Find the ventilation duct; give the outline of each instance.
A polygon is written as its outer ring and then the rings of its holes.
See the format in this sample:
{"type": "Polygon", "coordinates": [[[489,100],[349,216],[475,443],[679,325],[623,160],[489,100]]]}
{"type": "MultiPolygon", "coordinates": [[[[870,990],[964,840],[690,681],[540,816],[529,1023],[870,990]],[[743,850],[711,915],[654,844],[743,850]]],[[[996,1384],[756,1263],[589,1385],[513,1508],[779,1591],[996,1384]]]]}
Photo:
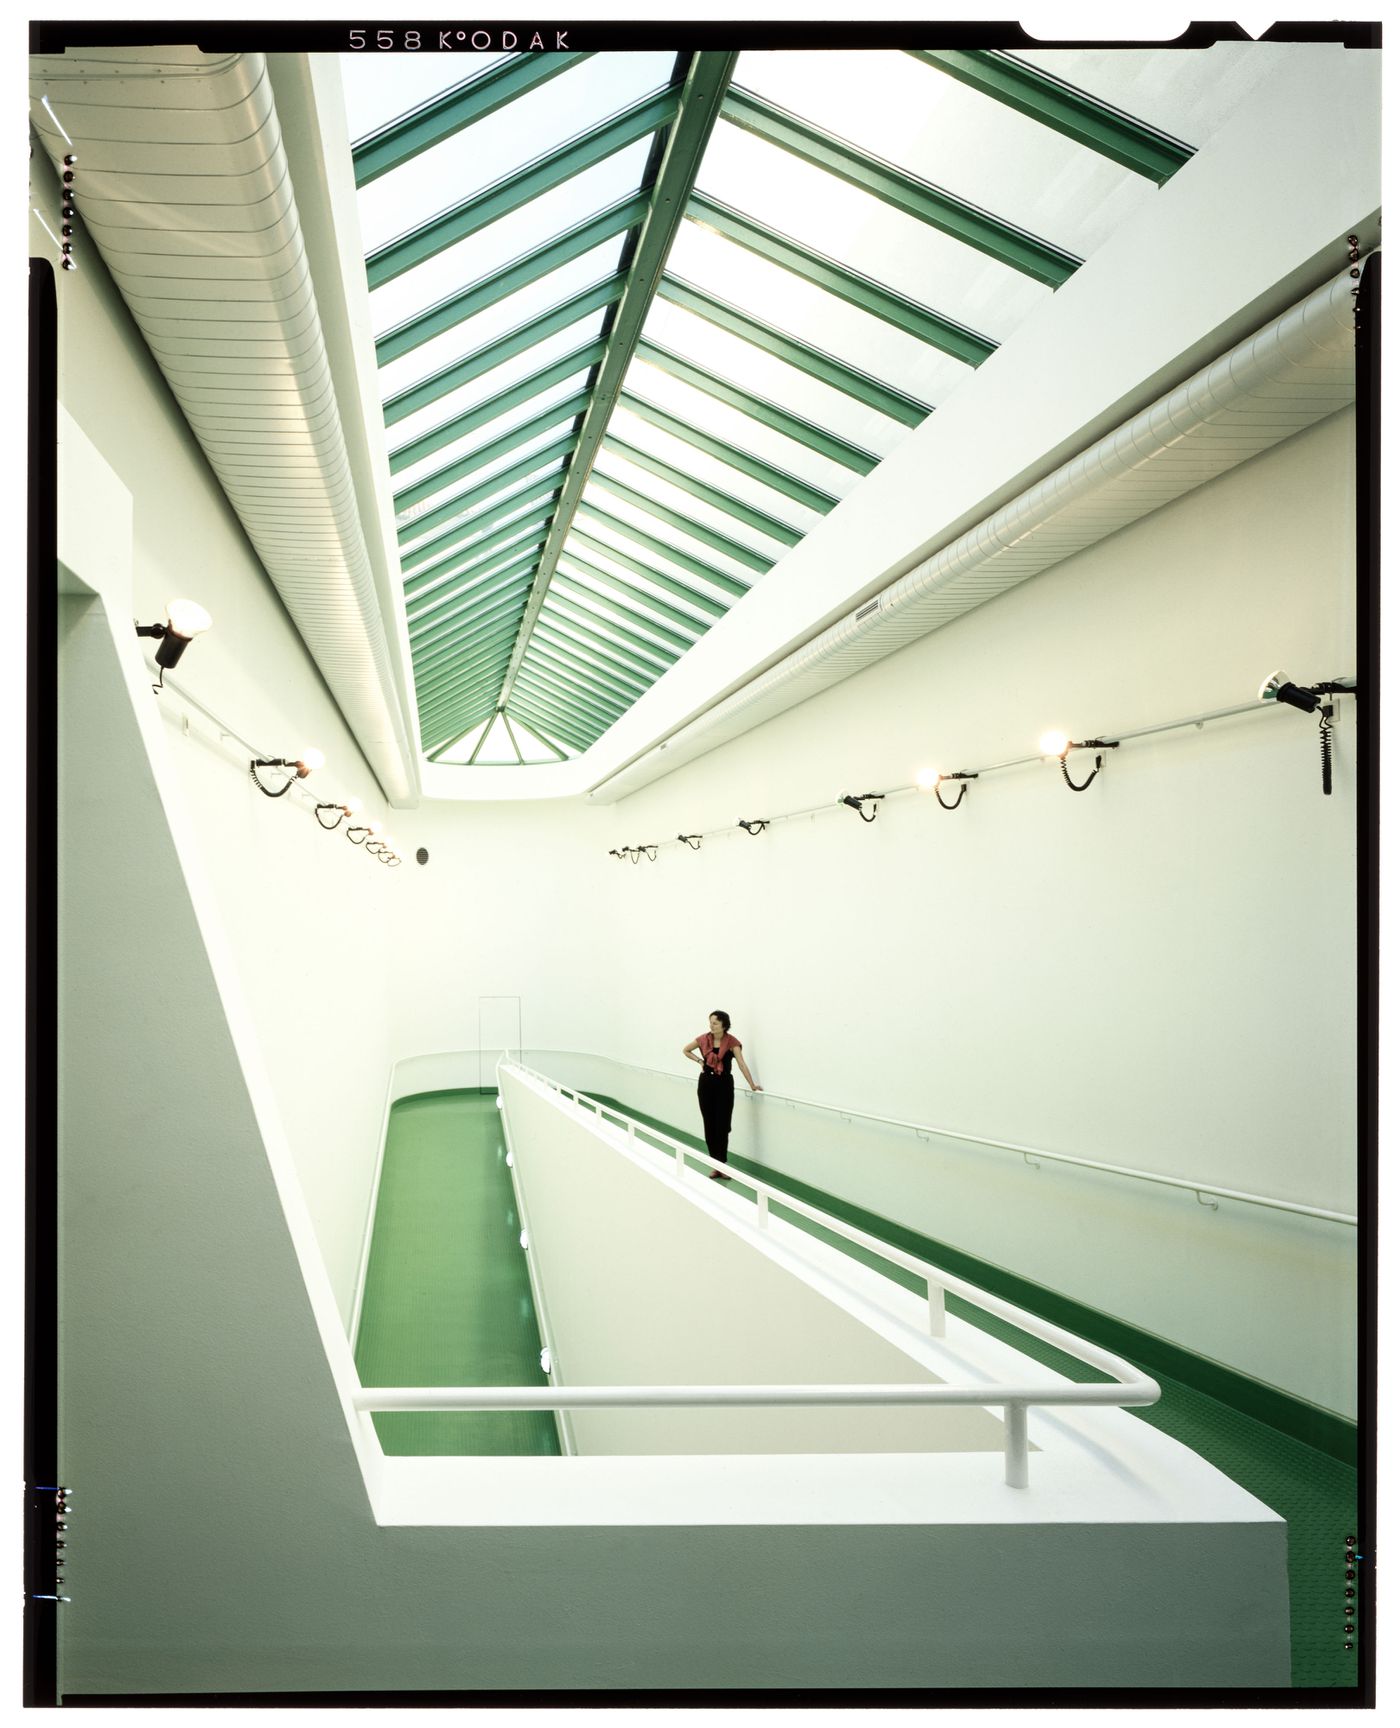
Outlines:
{"type": "Polygon", "coordinates": [[[1353,279],[1345,275],[1322,288],[888,587],[763,674],[591,791],[598,802],[612,802],[851,675],[1348,405],[1355,396],[1353,279]]]}
{"type": "Polygon", "coordinates": [[[76,51],[31,61],[31,119],[54,164],[71,148],[79,155],[79,209],[86,237],[98,249],[234,509],[388,799],[399,804],[417,800],[416,756],[392,669],[264,56],[205,55],[190,47],[76,51]]]}

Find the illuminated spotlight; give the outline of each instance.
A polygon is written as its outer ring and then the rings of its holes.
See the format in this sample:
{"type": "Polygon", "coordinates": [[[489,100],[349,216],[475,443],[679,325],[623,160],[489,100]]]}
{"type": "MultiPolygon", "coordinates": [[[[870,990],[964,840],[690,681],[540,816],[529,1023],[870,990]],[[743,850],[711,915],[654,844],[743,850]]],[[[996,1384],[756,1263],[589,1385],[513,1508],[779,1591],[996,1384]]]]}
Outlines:
{"type": "Polygon", "coordinates": [[[253,759],[250,764],[250,773],[254,783],[265,796],[274,798],[283,796],[290,788],[294,779],[304,779],[325,765],[325,757],[319,749],[309,747],[304,749],[298,757],[277,759],[253,759]],[[258,768],[272,767],[291,770],[291,774],[276,790],[271,790],[259,779],[258,768]]]}
{"type": "Polygon", "coordinates": [[[1103,750],[1119,748],[1119,742],[1096,738],[1073,741],[1061,730],[1051,730],[1041,735],[1038,748],[1041,756],[1058,758],[1064,782],[1072,791],[1082,792],[1095,780],[1103,765],[1103,750]],[[1078,749],[1092,749],[1096,751],[1094,768],[1082,782],[1075,782],[1069,774],[1067,760],[1069,752],[1078,749]]]}
{"type": "Polygon", "coordinates": [[[162,671],[156,689],[163,685],[164,673],[176,665],[193,638],[211,628],[213,619],[203,607],[188,599],[173,599],[167,603],[167,620],[166,624],[136,625],[134,630],[138,636],[159,638],[160,643],[154,659],[162,671]]]}

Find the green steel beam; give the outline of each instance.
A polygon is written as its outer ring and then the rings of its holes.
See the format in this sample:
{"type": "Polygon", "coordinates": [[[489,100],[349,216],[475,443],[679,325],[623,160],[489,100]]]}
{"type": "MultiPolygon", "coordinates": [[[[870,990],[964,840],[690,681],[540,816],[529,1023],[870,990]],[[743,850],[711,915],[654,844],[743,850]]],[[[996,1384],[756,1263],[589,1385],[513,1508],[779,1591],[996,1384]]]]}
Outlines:
{"type": "Polygon", "coordinates": [[[825,353],[752,317],[745,312],[676,277],[664,277],[658,295],[758,347],[795,368],[911,428],[923,423],[932,407],[825,353]]]}
{"type": "MultiPolygon", "coordinates": [[[[531,735],[548,748],[561,760],[568,760],[567,752],[546,732],[531,720],[528,724],[528,730],[531,735]]],[[[517,712],[514,717],[517,725],[524,724],[517,705],[517,712]]],[[[507,712],[502,710],[503,716],[507,712]]]]}
{"type": "Polygon", "coordinates": [[[468,598],[464,606],[435,622],[431,631],[410,644],[415,653],[415,669],[421,665],[416,653],[420,647],[425,658],[421,662],[422,673],[427,674],[440,670],[445,657],[438,652],[450,646],[454,659],[473,652],[508,615],[513,613],[527,592],[530,577],[528,570],[523,574],[514,572],[514,580],[492,589],[489,594],[468,598]]]}
{"type": "Polygon", "coordinates": [[[594,127],[446,209],[369,254],[365,260],[369,285],[372,290],[403,274],[538,197],[668,124],[675,117],[682,93],[674,86],[646,96],[594,127]]]}
{"type": "Polygon", "coordinates": [[[390,473],[400,473],[432,454],[564,382],[579,372],[591,369],[605,354],[608,345],[602,337],[586,343],[507,388],[491,395],[477,406],[437,426],[389,453],[390,473]]]}
{"type": "Polygon", "coordinates": [[[602,728],[610,726],[626,712],[630,704],[603,703],[538,663],[537,658],[532,655],[526,663],[533,688],[539,691],[552,691],[561,708],[574,710],[602,728]]]}
{"type": "Polygon", "coordinates": [[[473,656],[471,663],[452,675],[435,679],[431,687],[426,686],[418,704],[421,715],[436,717],[447,701],[456,701],[473,688],[475,680],[485,680],[488,685],[497,677],[502,651],[508,651],[504,644],[497,643],[492,652],[473,656]]]}
{"type": "Polygon", "coordinates": [[[502,654],[508,651],[507,638],[502,634],[503,626],[494,633],[488,644],[476,649],[463,658],[454,658],[425,681],[418,699],[420,710],[431,712],[440,706],[445,699],[454,698],[477,677],[492,678],[496,676],[502,654]]]}
{"type": "Polygon", "coordinates": [[[544,642],[536,631],[532,638],[528,659],[543,670],[554,669],[558,676],[572,678],[581,690],[591,693],[601,701],[616,706],[620,712],[631,706],[644,691],[645,686],[633,685],[612,676],[611,671],[602,671],[544,642]]]}
{"type": "Polygon", "coordinates": [[[468,608],[472,609],[471,622],[482,628],[524,591],[530,579],[533,553],[493,574],[512,577],[513,581],[503,582],[489,589],[479,588],[463,598],[462,603],[444,616],[435,619],[411,638],[410,646],[414,653],[430,651],[442,643],[445,630],[456,620],[462,623],[461,613],[468,608]]]}
{"type": "Polygon", "coordinates": [[[465,608],[472,607],[481,619],[486,619],[487,613],[478,611],[486,601],[494,601],[499,594],[515,594],[523,590],[534,572],[534,547],[518,558],[491,571],[486,579],[459,596],[451,607],[435,608],[430,617],[420,617],[408,630],[408,645],[414,649],[421,643],[429,648],[439,641],[443,624],[450,624],[465,608]],[[492,586],[487,586],[495,577],[502,577],[492,586]]]}
{"type": "Polygon", "coordinates": [[[620,296],[627,278],[621,273],[596,283],[386,400],[383,406],[386,426],[391,426],[581,320],[615,302],[620,296]]]}
{"type": "Polygon", "coordinates": [[[543,601],[622,387],[676,234],[687,209],[703,152],[715,123],[738,55],[732,52],[698,52],[677,61],[677,71],[686,64],[670,126],[652,184],[649,212],[640,228],[629,267],[627,287],[612,316],[607,352],[600,366],[561,497],[513,657],[499,699],[501,707],[508,705],[513,675],[526,650],[534,620],[543,601]]]}
{"type": "Polygon", "coordinates": [[[998,346],[993,340],[877,282],[758,223],[714,199],[698,193],[692,197],[687,218],[833,294],[848,303],[973,366],[980,365],[998,346]]]}
{"type": "Polygon", "coordinates": [[[567,619],[579,619],[612,632],[626,643],[641,651],[662,658],[667,665],[674,664],[693,643],[661,648],[652,645],[646,636],[630,628],[638,623],[644,631],[658,628],[647,619],[639,619],[616,603],[577,586],[576,582],[560,582],[560,590],[555,596],[555,604],[567,619]],[[623,620],[622,624],[615,624],[613,617],[598,617],[598,612],[590,612],[571,597],[578,594],[623,620]]]}
{"type": "Polygon", "coordinates": [[[471,641],[465,651],[450,643],[437,654],[421,676],[415,678],[415,691],[420,703],[430,704],[449,686],[457,683],[496,658],[507,639],[507,632],[513,633],[513,622],[507,619],[486,636],[471,641]]]}
{"type": "MultiPolygon", "coordinates": [[[[524,754],[512,723],[512,718],[503,708],[500,712],[502,721],[516,750],[517,756],[522,765],[526,765],[524,754]]],[[[545,745],[552,754],[561,760],[567,760],[566,753],[546,737],[541,737],[531,729],[530,735],[545,745]]],[[[517,716],[515,724],[521,724],[517,716]]]]}
{"type": "Polygon", "coordinates": [[[660,624],[643,612],[599,594],[573,579],[560,576],[558,603],[566,611],[571,608],[591,622],[600,622],[639,648],[645,650],[650,646],[645,635],[638,635],[628,627],[635,624],[661,637],[677,657],[693,646],[695,638],[684,636],[660,624]],[[576,595],[610,616],[601,620],[566,597],[576,595]],[[612,623],[613,616],[624,622],[617,624],[612,623]]]}
{"type": "Polygon", "coordinates": [[[456,326],[461,322],[633,228],[645,218],[649,201],[644,191],[623,198],[493,272],[396,325],[376,340],[376,360],[382,366],[456,326]]]}
{"type": "Polygon", "coordinates": [[[478,725],[492,717],[489,713],[484,715],[478,712],[475,718],[465,727],[445,742],[434,746],[431,750],[425,748],[424,753],[429,761],[439,761],[442,755],[459,743],[478,725]]]}
{"type": "Polygon", "coordinates": [[[1083,261],[1080,257],[899,168],[747,91],[732,87],[724,100],[723,117],[730,123],[831,174],[946,235],[1054,289],[1064,283],[1083,261]]]}
{"type": "Polygon", "coordinates": [[[815,511],[824,514],[834,508],[840,499],[750,453],[731,445],[703,431],[643,398],[624,391],[621,405],[648,423],[815,511]]]}
{"type": "Polygon", "coordinates": [[[715,529],[661,503],[648,495],[601,471],[596,466],[591,479],[595,487],[635,507],[761,575],[771,570],[774,560],[715,529]]]}
{"type": "Polygon", "coordinates": [[[459,552],[467,551],[476,534],[508,520],[515,514],[556,497],[562,481],[562,473],[556,471],[509,494],[468,522],[460,524],[416,548],[401,560],[405,573],[405,597],[410,598],[439,581],[443,565],[459,552]]]}
{"type": "Polygon", "coordinates": [[[912,56],[1142,176],[1161,185],[1193,156],[1193,148],[1031,65],[995,50],[906,50],[912,56]]]}
{"type": "MultiPolygon", "coordinates": [[[[729,609],[724,601],[715,599],[713,594],[704,594],[660,570],[654,569],[629,553],[596,538],[580,527],[576,527],[569,538],[568,556],[602,581],[608,581],[607,574],[578,557],[577,546],[586,546],[591,553],[599,553],[656,586],[710,615],[714,619],[721,619],[729,609]]],[[[693,631],[704,628],[700,619],[685,619],[686,626],[693,631]]]]}
{"type": "Polygon", "coordinates": [[[821,455],[863,476],[879,464],[879,457],[764,398],[759,397],[655,343],[643,341],[638,344],[637,358],[658,368],[821,455]]]}
{"type": "Polygon", "coordinates": [[[356,187],[364,186],[591,56],[589,51],[518,53],[459,83],[352,144],[356,187]]]}
{"type": "Polygon", "coordinates": [[[800,530],[700,480],[644,450],[612,435],[606,435],[603,442],[603,450],[614,454],[688,493],[699,500],[789,547],[796,545],[804,536],[800,530]]]}
{"type": "MultiPolygon", "coordinates": [[[[575,419],[585,408],[589,400],[589,392],[585,390],[576,393],[565,401],[544,409],[540,413],[394,495],[393,502],[396,515],[415,504],[434,496],[448,486],[518,448],[561,423],[575,419]]],[[[428,512],[419,522],[432,519],[437,512],[428,512]]],[[[449,501],[454,509],[460,504],[460,497],[449,501]]]]}
{"type": "Polygon", "coordinates": [[[648,533],[633,524],[602,510],[590,501],[579,512],[591,521],[601,523],[660,557],[665,558],[738,599],[746,593],[750,585],[724,572],[648,533]]]}
{"type": "Polygon", "coordinates": [[[623,391],[622,406],[642,420],[708,456],[762,484],[823,515],[837,507],[840,498],[781,468],[774,468],[770,461],[719,439],[640,396],[623,391]]]}
{"type": "Polygon", "coordinates": [[[578,554],[577,544],[584,544],[591,550],[612,555],[614,559],[649,581],[657,581],[646,565],[610,548],[603,542],[597,541],[576,528],[562,557],[585,575],[640,603],[692,633],[699,633],[708,628],[710,619],[723,616],[727,609],[723,603],[671,579],[666,579],[666,591],[681,594],[711,616],[701,619],[671,605],[649,590],[640,589],[602,567],[595,565],[578,554]]]}
{"type": "Polygon", "coordinates": [[[656,651],[655,659],[646,657],[623,645],[617,638],[608,636],[579,622],[558,604],[557,597],[551,596],[539,614],[536,626],[543,630],[546,626],[579,644],[618,661],[625,667],[642,674],[649,681],[661,675],[677,657],[673,654],[656,651]]]}
{"type": "Polygon", "coordinates": [[[454,741],[481,721],[484,709],[489,714],[494,714],[494,706],[491,700],[489,677],[484,677],[473,687],[464,687],[459,694],[428,712],[420,714],[420,735],[435,740],[454,735],[454,741]]]}
{"type": "Polygon", "coordinates": [[[499,551],[472,572],[472,580],[463,583],[449,593],[430,596],[430,603],[406,618],[411,642],[415,641],[428,629],[434,628],[444,612],[460,610],[460,604],[489,596],[495,590],[487,585],[509,574],[517,574],[527,565],[532,565],[542,537],[537,535],[533,540],[514,544],[499,551]]]}
{"type": "Polygon", "coordinates": [[[558,485],[557,479],[553,486],[538,490],[531,496],[515,500],[516,515],[503,510],[489,530],[459,543],[455,550],[414,571],[412,591],[405,583],[405,601],[412,605],[423,593],[441,586],[443,580],[471,568],[478,555],[504,545],[514,536],[549,519],[550,506],[558,485]]]}
{"type": "Polygon", "coordinates": [[[523,717],[533,730],[544,735],[544,727],[577,752],[585,751],[594,739],[567,716],[550,714],[543,716],[538,712],[540,705],[532,700],[528,701],[519,696],[512,701],[512,708],[523,717]]]}
{"type": "Polygon", "coordinates": [[[630,706],[640,692],[633,693],[584,661],[570,661],[569,657],[545,646],[533,637],[525,662],[542,675],[549,675],[578,689],[579,693],[605,709],[621,712],[630,706]]]}
{"type": "Polygon", "coordinates": [[[493,607],[494,620],[477,616],[464,617],[429,645],[413,653],[415,683],[420,686],[438,679],[448,671],[461,670],[469,657],[484,652],[493,645],[496,632],[506,629],[505,607],[493,607]]]}
{"type": "Polygon", "coordinates": [[[420,714],[436,718],[450,703],[460,706],[479,685],[486,689],[497,676],[502,655],[507,649],[505,643],[497,643],[490,652],[476,654],[454,671],[435,680],[430,688],[426,688],[419,702],[420,714]]]}
{"type": "MultiPolygon", "coordinates": [[[[397,536],[401,548],[415,535],[474,508],[478,504],[497,498],[504,489],[569,455],[574,448],[574,437],[569,434],[550,445],[499,471],[477,486],[457,495],[432,511],[424,513],[398,529],[397,536]]],[[[467,520],[453,520],[449,532],[455,533],[470,526],[467,520]]],[[[403,555],[415,559],[424,548],[420,543],[403,555]]]]}
{"type": "Polygon", "coordinates": [[[491,698],[489,680],[483,680],[476,688],[464,691],[459,699],[445,705],[431,715],[420,718],[420,732],[435,739],[459,736],[479,721],[484,707],[494,719],[495,709],[491,698]],[[465,725],[468,716],[475,717],[465,725]]]}
{"type": "MultiPolygon", "coordinates": [[[[507,523],[472,547],[465,561],[444,572],[444,581],[426,591],[406,597],[406,606],[427,602],[425,610],[407,612],[407,622],[412,625],[434,606],[445,603],[468,590],[472,584],[464,582],[448,592],[448,585],[459,577],[474,577],[497,557],[523,549],[522,535],[536,532],[547,524],[550,515],[546,511],[534,518],[507,523]]],[[[527,542],[532,548],[542,541],[538,538],[527,542]]]]}
{"type": "Polygon", "coordinates": [[[682,656],[685,648],[672,648],[616,626],[612,621],[567,600],[561,591],[550,595],[550,603],[541,609],[541,622],[551,622],[556,629],[571,631],[649,677],[658,677],[682,656]]]}
{"type": "Polygon", "coordinates": [[[533,646],[541,651],[548,649],[567,664],[576,663],[607,681],[613,681],[625,689],[631,689],[639,696],[667,669],[663,667],[652,668],[650,677],[639,676],[635,669],[546,623],[543,612],[537,622],[533,646]]]}

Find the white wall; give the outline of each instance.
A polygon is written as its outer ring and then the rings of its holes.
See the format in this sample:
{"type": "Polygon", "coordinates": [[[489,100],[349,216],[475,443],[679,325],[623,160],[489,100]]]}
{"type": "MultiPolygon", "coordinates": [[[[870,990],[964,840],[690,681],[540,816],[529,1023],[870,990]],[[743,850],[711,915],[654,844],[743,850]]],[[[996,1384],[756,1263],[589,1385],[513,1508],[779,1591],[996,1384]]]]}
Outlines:
{"type": "MultiPolygon", "coordinates": [[[[780,1248],[752,1243],[746,1223],[731,1220],[723,1197],[695,1199],[679,1192],[647,1152],[618,1151],[604,1141],[576,1107],[519,1074],[506,1072],[502,1090],[521,1212],[548,1325],[554,1385],[571,1385],[861,1383],[931,1383],[941,1377],[822,1288],[780,1248]]],[[[1003,1425],[984,1408],[773,1408],[579,1410],[570,1417],[580,1455],[943,1451],[1002,1450],[1003,1425]]]]}
{"type": "MultiPolygon", "coordinates": [[[[390,1058],[388,912],[406,872],[378,866],[336,835],[323,833],[296,793],[271,802],[250,784],[247,752],[169,690],[145,696],[166,722],[166,748],[153,765],[163,800],[179,802],[214,895],[210,909],[232,953],[343,1317],[349,1315],[390,1058]]],[[[309,782],[330,799],[359,794],[371,815],[388,814],[368,769],[92,246],[84,243],[80,270],[58,274],[61,405],[71,419],[63,453],[60,540],[81,579],[104,599],[110,616],[163,622],[168,598],[188,595],[210,610],[215,626],[190,646],[172,678],[270,756],[316,744],[327,755],[327,767],[309,782]],[[125,520],[113,507],[113,498],[128,501],[125,520]]],[[[114,786],[102,823],[64,843],[102,845],[123,817],[122,790],[114,786]]],[[[158,989],[160,902],[153,893],[148,912],[153,937],[148,973],[130,981],[134,990],[158,989]]],[[[35,162],[36,201],[56,228],[56,190],[45,163],[35,162]]],[[[67,938],[103,943],[105,933],[78,913],[67,938]]],[[[156,646],[133,637],[119,646],[133,659],[156,646]]],[[[35,255],[53,250],[42,230],[32,223],[35,255]]]]}
{"type": "MultiPolygon", "coordinates": [[[[1275,666],[1305,681],[1353,671],[1352,419],[1338,416],[616,806],[608,847],[831,803],[832,808],[752,838],[738,830],[638,865],[612,864],[618,948],[612,1056],[667,1069],[713,1007],[729,1010],[759,1080],[778,1091],[1344,1211],[1355,1208],[1354,844],[1356,755],[1353,704],[1340,704],[1335,795],[1320,795],[1316,722],[1278,710],[1123,745],[1088,792],[1071,795],[1051,764],[986,777],[953,814],[916,794],[888,802],[872,826],[834,804],[839,793],[908,785],[920,767],[970,768],[1026,755],[1051,723],[1083,738],[1247,701],[1275,666]]],[[[1165,1334],[1337,1410],[1351,1410],[1350,1283],[1333,1263],[1314,1295],[1331,1349],[1297,1364],[1250,1299],[1256,1262],[1246,1256],[1212,1325],[1171,1324],[1185,1265],[1155,1261],[1151,1220],[1127,1185],[1101,1220],[1161,1294],[1152,1306],[1165,1334]]],[[[1092,1286],[1080,1231],[1046,1244],[1038,1275],[1073,1296],[1092,1286]]],[[[902,1218],[941,1236],[934,1193],[902,1218]]],[[[997,1258],[992,1220],[957,1243],[997,1258]]],[[[867,1187],[856,1170],[844,1192],[859,1202],[867,1187]]],[[[1044,1187],[1027,1190],[1019,1204],[1034,1212],[1044,1187]]]]}

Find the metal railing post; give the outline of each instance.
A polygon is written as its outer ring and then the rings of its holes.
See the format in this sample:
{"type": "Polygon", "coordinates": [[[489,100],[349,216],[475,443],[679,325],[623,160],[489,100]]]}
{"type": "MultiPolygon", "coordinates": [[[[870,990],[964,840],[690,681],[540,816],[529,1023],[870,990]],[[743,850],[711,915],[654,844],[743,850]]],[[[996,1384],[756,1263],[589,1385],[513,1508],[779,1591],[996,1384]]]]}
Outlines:
{"type": "Polygon", "coordinates": [[[769,1198],[767,1192],[759,1192],[757,1196],[757,1222],[759,1228],[767,1228],[769,1221],[769,1198]]]}
{"type": "Polygon", "coordinates": [[[1005,1481],[1009,1487],[1027,1489],[1029,1482],[1027,1408],[1024,1403],[1008,1403],[1004,1406],[1005,1426],[1005,1481]]]}
{"type": "Polygon", "coordinates": [[[930,1278],[927,1285],[930,1336],[941,1337],[946,1336],[946,1317],[945,1294],[943,1286],[930,1278]]]}

